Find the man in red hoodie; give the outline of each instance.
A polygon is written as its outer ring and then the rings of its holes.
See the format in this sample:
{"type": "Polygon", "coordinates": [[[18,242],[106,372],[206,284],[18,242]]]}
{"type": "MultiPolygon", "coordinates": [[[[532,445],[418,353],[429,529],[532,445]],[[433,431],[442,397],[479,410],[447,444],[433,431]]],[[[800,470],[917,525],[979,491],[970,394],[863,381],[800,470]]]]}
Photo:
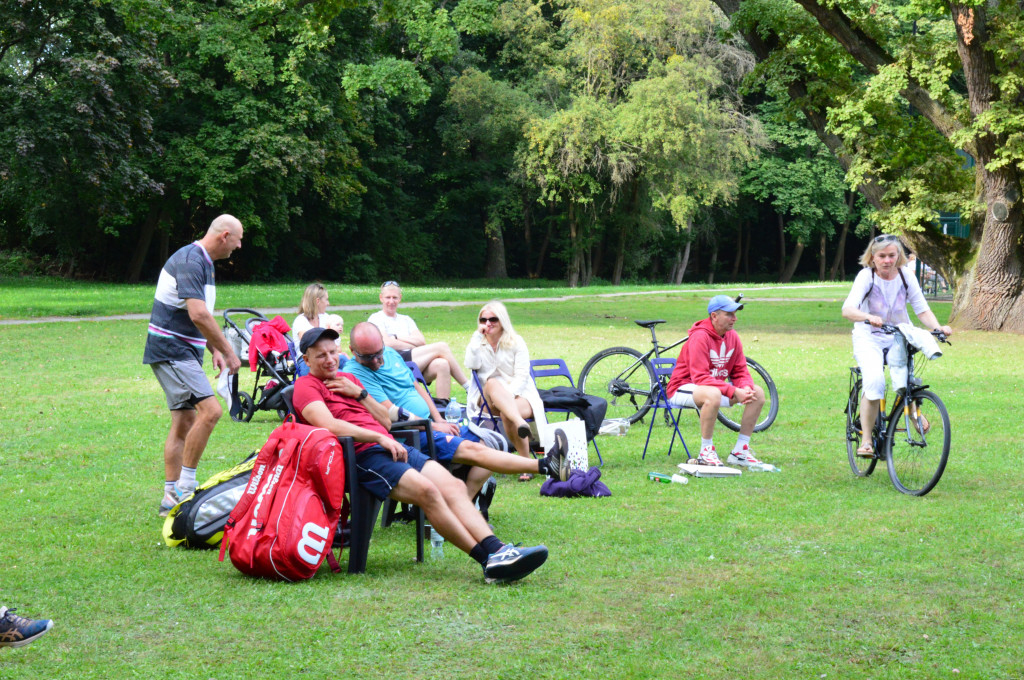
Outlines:
{"type": "Polygon", "coordinates": [[[750,438],[765,402],[764,390],[754,384],[750,376],[739,336],[733,329],[737,319],[736,312],[744,307],[723,294],[711,298],[707,308],[710,317],[694,323],[689,332],[689,339],[683,344],[667,389],[669,403],[677,407],[693,407],[699,410],[702,442],[697,464],[722,466],[712,439],[719,409],[743,404],[740,432],[736,444],[728,458],[728,463],[745,467],[760,467],[763,463],[758,460],[749,446],[750,438]]]}

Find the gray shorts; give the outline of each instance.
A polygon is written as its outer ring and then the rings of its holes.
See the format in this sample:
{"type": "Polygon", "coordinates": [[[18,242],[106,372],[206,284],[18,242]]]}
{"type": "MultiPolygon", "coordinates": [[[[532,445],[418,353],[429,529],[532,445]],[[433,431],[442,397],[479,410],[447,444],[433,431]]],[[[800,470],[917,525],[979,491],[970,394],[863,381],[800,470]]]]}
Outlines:
{"type": "Polygon", "coordinates": [[[171,360],[149,364],[165,393],[169,410],[194,409],[196,403],[214,395],[213,389],[202,367],[198,362],[190,360],[186,361],[171,360]]]}

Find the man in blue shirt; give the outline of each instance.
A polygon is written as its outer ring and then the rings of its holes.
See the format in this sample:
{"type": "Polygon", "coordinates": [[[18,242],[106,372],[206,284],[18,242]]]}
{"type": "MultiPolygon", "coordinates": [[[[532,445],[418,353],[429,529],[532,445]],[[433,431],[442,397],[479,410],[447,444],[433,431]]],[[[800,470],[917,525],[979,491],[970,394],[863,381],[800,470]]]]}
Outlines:
{"type": "Polygon", "coordinates": [[[215,219],[202,239],[180,249],[170,257],[160,272],[149,324],[143,362],[151,367],[165,393],[172,420],[171,428],[164,445],[165,478],[164,497],[159,509],[159,516],[166,516],[180,498],[192,492],[196,485],[196,468],[211,434],[223,412],[203,368],[204,349],[209,345],[214,368],[236,373],[241,362],[233,350],[213,317],[216,294],[213,261],[229,257],[242,244],[243,226],[234,216],[224,214],[215,219]]]}
{"type": "Polygon", "coordinates": [[[371,396],[387,408],[398,407],[417,417],[431,420],[438,459],[443,463],[453,462],[470,466],[465,479],[469,497],[473,499],[492,472],[511,474],[528,473],[540,473],[565,481],[569,474],[567,453],[553,447],[543,459],[530,459],[484,446],[467,430],[454,423],[449,423],[440,415],[425,388],[415,380],[413,374],[396,350],[385,346],[380,330],[372,323],[364,322],[354,326],[350,333],[350,349],[352,356],[341,369],[358,377],[371,396]]]}

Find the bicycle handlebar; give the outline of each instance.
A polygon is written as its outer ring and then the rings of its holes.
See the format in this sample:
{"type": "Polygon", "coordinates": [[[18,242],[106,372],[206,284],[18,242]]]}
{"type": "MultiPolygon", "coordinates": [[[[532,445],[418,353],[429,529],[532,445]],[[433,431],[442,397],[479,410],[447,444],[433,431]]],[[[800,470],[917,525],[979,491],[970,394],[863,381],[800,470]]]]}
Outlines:
{"type": "MultiPolygon", "coordinates": [[[[900,332],[898,327],[890,324],[884,324],[878,328],[879,330],[890,335],[895,334],[900,332]]],[[[951,345],[946,335],[941,330],[933,330],[929,332],[940,342],[951,345]]],[[[865,320],[863,323],[871,325],[869,321],[865,320]]]]}

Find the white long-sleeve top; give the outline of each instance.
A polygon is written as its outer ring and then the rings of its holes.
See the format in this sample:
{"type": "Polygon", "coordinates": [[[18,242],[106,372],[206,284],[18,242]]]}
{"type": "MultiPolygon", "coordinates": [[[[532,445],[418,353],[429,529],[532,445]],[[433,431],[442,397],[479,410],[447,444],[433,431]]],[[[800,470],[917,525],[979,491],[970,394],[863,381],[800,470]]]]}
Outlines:
{"type": "MultiPolygon", "coordinates": [[[[521,396],[529,402],[533,410],[533,416],[538,425],[546,424],[543,405],[530,371],[530,356],[526,344],[520,336],[514,335],[511,347],[499,347],[495,351],[480,332],[475,332],[468,345],[464,365],[468,369],[476,372],[481,385],[494,376],[500,380],[514,396],[521,396]]],[[[480,393],[475,383],[472,383],[467,397],[470,416],[474,416],[480,413],[480,393]]]]}

